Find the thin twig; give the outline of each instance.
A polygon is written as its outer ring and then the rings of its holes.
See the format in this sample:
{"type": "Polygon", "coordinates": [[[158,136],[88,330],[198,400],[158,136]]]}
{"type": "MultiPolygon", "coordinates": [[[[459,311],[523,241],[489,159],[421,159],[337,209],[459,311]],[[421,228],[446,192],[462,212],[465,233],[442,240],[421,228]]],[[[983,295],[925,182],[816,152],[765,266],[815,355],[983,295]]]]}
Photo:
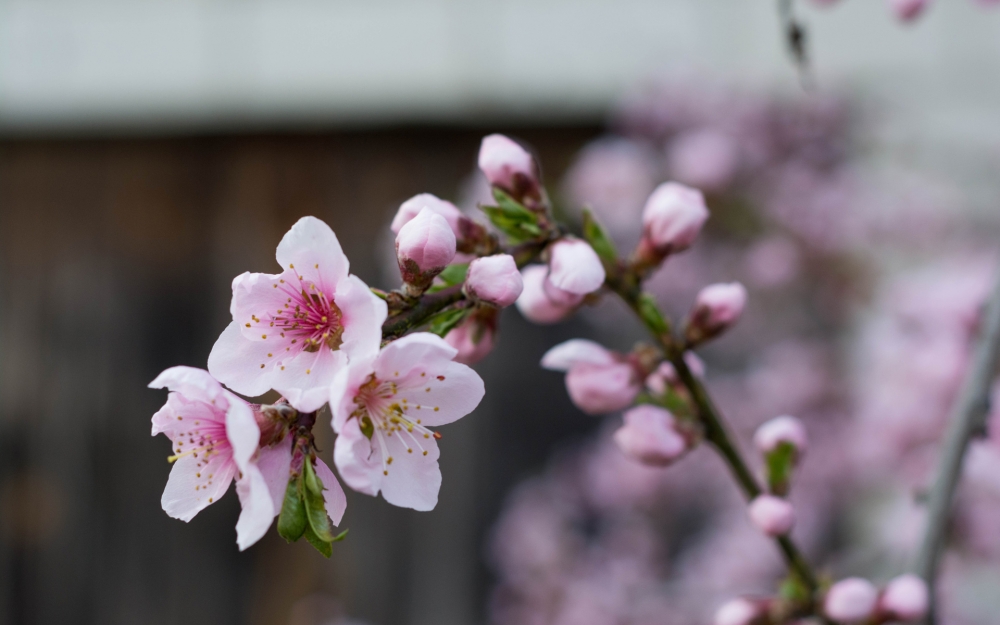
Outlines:
{"type": "Polygon", "coordinates": [[[952,502],[963,464],[963,460],[971,438],[984,430],[986,417],[989,411],[989,395],[1000,361],[1000,270],[979,327],[979,337],[975,347],[972,364],[954,406],[943,446],[936,477],[928,498],[928,516],[923,543],[917,558],[915,569],[932,590],[931,604],[926,623],[934,625],[934,584],[947,533],[952,502]]]}
{"type": "Polygon", "coordinates": [[[811,90],[813,83],[809,61],[806,30],[802,24],[795,17],[793,6],[793,0],[778,0],[778,14],[783,35],[788,52],[796,66],[801,86],[806,90],[811,90]]]}

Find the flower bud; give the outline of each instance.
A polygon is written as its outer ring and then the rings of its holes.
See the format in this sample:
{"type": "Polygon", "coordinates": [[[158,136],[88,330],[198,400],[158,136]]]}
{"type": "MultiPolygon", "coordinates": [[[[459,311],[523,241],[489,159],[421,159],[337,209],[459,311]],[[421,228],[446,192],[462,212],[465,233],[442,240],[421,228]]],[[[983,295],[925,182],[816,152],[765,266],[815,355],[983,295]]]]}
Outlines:
{"type": "Polygon", "coordinates": [[[500,254],[476,259],[471,262],[469,266],[464,288],[467,295],[475,300],[502,308],[513,304],[523,292],[523,280],[513,257],[507,254],[500,254]]]}
{"type": "Polygon", "coordinates": [[[645,263],[653,265],[658,264],[666,255],[683,251],[693,244],[709,215],[702,193],[695,189],[673,182],[666,182],[657,187],[647,200],[643,212],[643,236],[637,254],[645,263]]]}
{"type": "Polygon", "coordinates": [[[694,308],[689,316],[686,332],[686,339],[690,345],[695,345],[720,334],[736,323],[743,312],[747,298],[746,289],[738,282],[723,284],[713,284],[702,289],[697,296],[694,308]]]}
{"type": "Polygon", "coordinates": [[[538,196],[540,187],[539,182],[538,169],[533,156],[518,143],[503,135],[493,134],[483,138],[478,158],[478,165],[491,185],[501,188],[519,201],[525,196],[538,196]]]}
{"type": "Polygon", "coordinates": [[[897,19],[903,22],[912,22],[922,14],[928,4],[928,0],[889,0],[890,7],[897,19]]]}
{"type": "Polygon", "coordinates": [[[787,534],[793,527],[795,520],[795,515],[793,506],[787,500],[771,495],[764,494],[757,497],[748,505],[748,512],[751,520],[758,529],[768,536],[775,537],[787,534]]]}
{"type": "Polygon", "coordinates": [[[604,268],[597,254],[587,242],[574,238],[564,237],[548,247],[550,258],[549,262],[550,272],[548,278],[552,286],[572,294],[585,295],[598,290],[603,284],[606,276],[604,268]]]}
{"type": "Polygon", "coordinates": [[[907,574],[895,578],[888,583],[879,601],[879,609],[892,619],[907,622],[918,621],[926,615],[929,604],[929,594],[927,584],[918,576],[911,574],[907,574]]]}
{"type": "Polygon", "coordinates": [[[563,320],[573,312],[573,305],[563,305],[554,301],[547,293],[547,283],[548,267],[533,265],[524,268],[521,273],[523,289],[516,302],[516,306],[523,316],[534,323],[543,324],[551,324],[563,320]]]}
{"type": "Polygon", "coordinates": [[[871,617],[875,610],[878,597],[877,589],[867,580],[855,577],[842,580],[831,586],[824,600],[824,612],[831,619],[848,623],[863,621],[871,617]]]}
{"type": "MultiPolygon", "coordinates": [[[[674,366],[670,361],[664,361],[646,378],[645,383],[649,391],[656,395],[662,395],[666,393],[669,387],[674,387],[680,385],[680,381],[674,366]]],[[[703,378],[705,374],[705,364],[694,352],[688,351],[684,353],[684,359],[693,375],[698,378],[703,378]]]]}
{"type": "Polygon", "coordinates": [[[401,205],[393,219],[390,227],[393,232],[398,234],[404,225],[411,221],[425,208],[443,217],[448,223],[456,237],[462,236],[459,223],[464,217],[461,211],[454,204],[428,193],[423,193],[410,198],[401,205]]]}
{"type": "Polygon", "coordinates": [[[614,441],[624,454],[645,464],[659,466],[667,466],[684,454],[688,448],[688,440],[676,429],[674,416],[667,410],[654,405],[639,405],[629,410],[623,415],[624,425],[615,432],[614,441]]]}
{"type": "Polygon", "coordinates": [[[416,217],[401,227],[396,239],[397,260],[405,283],[420,292],[427,288],[435,276],[451,262],[456,253],[456,238],[446,219],[429,208],[423,207],[416,217]]]}
{"type": "Polygon", "coordinates": [[[737,598],[729,601],[721,606],[716,612],[714,618],[714,625],[752,625],[758,621],[764,615],[765,609],[760,603],[743,598],[737,598]]]}
{"type": "Polygon", "coordinates": [[[445,341],[459,351],[453,361],[468,365],[475,364],[487,356],[495,346],[498,310],[490,309],[476,312],[450,331],[445,337],[445,341]]]}
{"type": "Polygon", "coordinates": [[[622,356],[606,349],[593,341],[574,339],[553,347],[542,357],[541,366],[546,369],[567,372],[565,383],[571,399],[576,406],[588,414],[596,415],[621,410],[632,404],[641,389],[640,378],[635,367],[622,356]]]}
{"type": "Polygon", "coordinates": [[[754,436],[754,443],[762,453],[768,454],[774,451],[783,443],[791,445],[799,456],[805,452],[808,440],[805,428],[800,420],[792,416],[784,415],[770,420],[760,426],[754,436]]]}

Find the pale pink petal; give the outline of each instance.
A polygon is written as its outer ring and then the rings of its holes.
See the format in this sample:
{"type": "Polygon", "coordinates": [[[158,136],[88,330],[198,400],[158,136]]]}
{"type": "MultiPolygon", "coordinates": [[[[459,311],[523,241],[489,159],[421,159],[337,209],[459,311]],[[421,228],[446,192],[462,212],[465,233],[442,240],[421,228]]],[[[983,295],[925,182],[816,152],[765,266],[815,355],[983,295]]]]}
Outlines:
{"type": "Polygon", "coordinates": [[[245,470],[241,479],[237,480],[236,491],[239,498],[242,510],[236,525],[238,548],[242,551],[257,542],[268,530],[276,514],[273,500],[269,492],[267,484],[257,465],[251,465],[245,470]]]}
{"type": "Polygon", "coordinates": [[[322,407],[329,399],[329,389],[335,375],[347,362],[347,355],[341,350],[333,351],[323,346],[315,352],[303,351],[291,359],[282,362],[274,372],[272,379],[273,388],[280,393],[299,411],[312,412],[322,407]]]}
{"type": "Polygon", "coordinates": [[[335,443],[334,454],[334,461],[343,480],[353,490],[373,496],[377,495],[382,484],[383,472],[382,464],[383,459],[380,449],[361,432],[357,419],[349,419],[342,427],[335,443]]]}
{"type": "Polygon", "coordinates": [[[278,330],[274,330],[273,316],[280,315],[290,295],[294,294],[302,287],[293,273],[289,272],[279,275],[246,272],[234,278],[232,284],[233,296],[231,301],[230,310],[234,321],[238,324],[243,335],[248,339],[254,341],[261,341],[269,338],[272,343],[276,341],[282,343],[281,350],[290,343],[290,339],[282,341],[278,330]]]}
{"type": "Polygon", "coordinates": [[[198,458],[190,455],[179,458],[174,464],[161,499],[161,506],[169,516],[188,522],[200,511],[220,498],[227,490],[236,472],[236,466],[228,453],[220,453],[212,458],[206,466],[201,466],[198,458]]]}
{"type": "Polygon", "coordinates": [[[229,408],[226,414],[225,426],[227,439],[232,447],[233,459],[240,470],[246,471],[252,457],[257,450],[260,439],[260,429],[252,411],[246,402],[234,394],[227,392],[229,408]]]}
{"type": "Polygon", "coordinates": [[[429,193],[423,193],[415,196],[406,201],[401,205],[393,219],[390,227],[393,233],[398,234],[403,226],[417,216],[423,208],[427,208],[444,217],[456,236],[461,236],[459,221],[462,216],[461,211],[452,203],[441,199],[429,193]]]}
{"type": "Polygon", "coordinates": [[[214,377],[235,391],[248,396],[259,396],[272,388],[270,378],[273,367],[267,367],[269,349],[273,348],[264,341],[252,341],[244,337],[237,323],[233,322],[227,326],[214,345],[208,359],[208,369],[214,377]]]}
{"type": "MultiPolygon", "coordinates": [[[[153,416],[152,425],[152,436],[163,432],[172,441],[182,434],[190,429],[190,425],[193,420],[200,420],[224,422],[226,414],[223,410],[201,400],[188,400],[179,392],[173,391],[169,393],[165,406],[153,416]]],[[[221,398],[217,401],[224,409],[226,405],[226,400],[221,398]]]]}
{"type": "Polygon", "coordinates": [[[568,292],[583,295],[596,291],[603,285],[606,276],[604,268],[597,254],[587,242],[576,239],[564,238],[551,245],[549,249],[551,255],[549,263],[550,268],[549,279],[554,286],[568,292]]]}
{"type": "Polygon", "coordinates": [[[548,268],[538,265],[531,265],[522,270],[523,291],[516,301],[517,308],[526,319],[539,324],[551,324],[563,320],[573,312],[573,308],[560,305],[553,301],[548,295],[545,287],[547,280],[548,268]]]}
{"type": "Polygon", "coordinates": [[[615,432],[614,440],[623,453],[643,463],[659,466],[667,466],[676,460],[687,451],[688,443],[676,429],[674,416],[666,409],[650,405],[640,405],[626,412],[623,417],[624,425],[615,432]]]}
{"type": "Polygon", "coordinates": [[[442,338],[429,332],[417,332],[403,337],[387,345],[381,352],[375,364],[375,375],[379,380],[394,381],[407,378],[412,371],[424,372],[452,361],[458,351],[442,338]]]}
{"type": "Polygon", "coordinates": [[[274,505],[275,515],[279,513],[282,506],[290,475],[292,440],[292,435],[288,435],[280,442],[272,446],[266,447],[260,450],[253,464],[258,468],[267,484],[267,488],[274,505]]]}
{"type": "Polygon", "coordinates": [[[419,419],[424,426],[434,427],[454,422],[473,411],[479,404],[485,393],[484,383],[477,373],[466,365],[455,362],[448,362],[442,366],[428,367],[426,374],[413,372],[404,380],[399,383],[398,400],[406,400],[405,414],[412,420],[419,419]]]}
{"type": "Polygon", "coordinates": [[[339,282],[348,276],[349,262],[343,251],[335,234],[326,223],[314,217],[308,216],[300,219],[284,236],[278,246],[276,255],[277,261],[283,269],[293,268],[302,277],[313,282],[326,293],[332,293],[339,282]]]}
{"type": "Polygon", "coordinates": [[[618,363],[614,354],[601,345],[593,341],[585,339],[572,339],[555,346],[546,352],[541,361],[541,366],[546,369],[557,371],[566,371],[579,364],[605,365],[612,365],[618,363]]]}
{"type": "MultiPolygon", "coordinates": [[[[198,368],[183,366],[176,366],[167,369],[157,376],[147,387],[157,389],[167,388],[171,391],[181,392],[188,400],[197,400],[211,403],[218,401],[225,391],[219,382],[205,370],[198,368]]],[[[217,406],[224,411],[227,406],[224,402],[217,406]]]]}
{"type": "Polygon", "coordinates": [[[337,284],[335,300],[343,315],[342,322],[345,328],[342,338],[341,351],[345,352],[350,360],[373,356],[378,353],[382,337],[382,325],[386,319],[387,313],[386,303],[374,294],[364,282],[355,276],[351,276],[337,284]]]}
{"type": "Polygon", "coordinates": [[[421,511],[430,511],[436,506],[442,478],[438,463],[439,449],[434,438],[407,440],[398,435],[385,436],[385,443],[388,455],[385,471],[388,475],[383,475],[381,489],[382,495],[389,504],[421,511]],[[392,462],[388,463],[388,458],[392,458],[392,462]]]}
{"type": "Polygon", "coordinates": [[[326,463],[322,459],[317,459],[315,470],[317,475],[324,487],[323,493],[327,512],[334,525],[339,525],[346,510],[346,495],[339,481],[326,463]]]}
{"type": "Polygon", "coordinates": [[[593,415],[609,413],[624,409],[631,405],[641,390],[641,385],[632,366],[627,363],[617,363],[607,366],[586,364],[577,365],[570,369],[565,378],[567,390],[573,403],[584,412],[593,415]]]}
{"type": "Polygon", "coordinates": [[[340,369],[331,383],[329,401],[333,417],[332,424],[334,431],[339,433],[345,422],[358,407],[354,400],[361,385],[367,381],[374,370],[375,355],[366,358],[354,359],[347,366],[340,369]]]}

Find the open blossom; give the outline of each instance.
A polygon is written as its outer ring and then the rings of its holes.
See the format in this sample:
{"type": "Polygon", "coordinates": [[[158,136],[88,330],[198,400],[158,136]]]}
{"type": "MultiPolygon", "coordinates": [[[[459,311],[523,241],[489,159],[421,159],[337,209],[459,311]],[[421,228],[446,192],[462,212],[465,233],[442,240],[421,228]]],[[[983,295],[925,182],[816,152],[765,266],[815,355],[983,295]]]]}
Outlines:
{"type": "MultiPolygon", "coordinates": [[[[170,457],[174,464],[161,500],[162,507],[169,516],[188,522],[203,509],[223,496],[235,478],[242,511],[236,526],[239,549],[246,549],[264,535],[282,506],[291,462],[291,437],[286,437],[275,444],[259,448],[260,430],[250,404],[223,388],[207,371],[189,367],[173,367],[163,372],[150,384],[150,388],[166,388],[170,390],[166,404],[152,417],[152,435],[164,433],[172,442],[175,455],[170,457]]],[[[319,460],[317,471],[326,489],[327,509],[335,524],[342,518],[347,501],[339,483],[326,466],[319,460]]]]}
{"type": "Polygon", "coordinates": [[[911,574],[907,574],[895,578],[888,583],[879,601],[879,609],[893,618],[910,622],[919,620],[926,615],[929,604],[929,594],[926,582],[918,576],[911,574]]]}
{"type": "Polygon", "coordinates": [[[651,405],[640,405],[629,410],[623,415],[624,425],[615,432],[614,440],[623,453],[645,464],[660,466],[668,466],[688,450],[688,440],[677,430],[674,416],[666,409],[651,405]]]}
{"type": "Polygon", "coordinates": [[[770,453],[783,443],[787,443],[793,447],[798,455],[804,453],[807,447],[808,440],[805,428],[800,420],[792,416],[784,415],[770,420],[760,426],[754,434],[754,443],[759,450],[764,453],[770,453]]]}
{"type": "Polygon", "coordinates": [[[355,359],[337,375],[330,389],[330,403],[333,414],[333,427],[339,434],[335,444],[334,459],[344,481],[353,489],[374,496],[381,492],[386,501],[394,505],[420,510],[430,510],[435,507],[441,482],[437,440],[441,436],[429,429],[456,421],[472,411],[484,396],[484,383],[472,369],[453,360],[458,352],[441,338],[429,333],[414,333],[390,343],[375,358],[355,359]]]}
{"type": "Polygon", "coordinates": [[[764,494],[757,497],[749,503],[748,512],[751,520],[758,529],[766,535],[774,537],[787,534],[792,528],[795,522],[795,515],[793,506],[786,500],[776,496],[764,494]]]}
{"type": "Polygon", "coordinates": [[[477,258],[470,263],[464,287],[467,294],[475,300],[503,308],[512,304],[516,301],[523,291],[523,280],[513,257],[508,254],[498,254],[491,256],[477,258]]]}
{"type": "Polygon", "coordinates": [[[478,165],[491,185],[501,188],[511,194],[516,198],[537,192],[539,185],[538,168],[532,155],[522,146],[510,138],[500,134],[493,134],[483,138],[478,158],[478,165]]]}
{"type": "Polygon", "coordinates": [[[390,227],[393,233],[398,234],[404,225],[410,222],[425,208],[443,217],[451,228],[456,237],[461,237],[460,220],[464,217],[459,208],[450,202],[439,198],[429,193],[423,193],[415,196],[406,201],[401,205],[393,219],[390,227]]]}
{"type": "Polygon", "coordinates": [[[578,295],[585,295],[595,291],[603,285],[606,276],[604,268],[597,254],[587,242],[574,238],[564,237],[549,247],[550,258],[549,263],[550,272],[548,278],[551,285],[563,291],[578,295]]]}
{"type": "Polygon", "coordinates": [[[827,616],[837,621],[852,623],[865,620],[871,616],[875,610],[878,596],[878,591],[871,582],[861,578],[854,577],[845,579],[837,582],[830,588],[824,600],[824,610],[827,616]]]}
{"type": "Polygon", "coordinates": [[[251,396],[260,395],[271,389],[277,390],[296,408],[305,412],[317,410],[326,402],[332,377],[351,359],[374,356],[381,342],[381,326],[387,315],[386,305],[358,278],[348,274],[349,264],[333,231],[323,222],[313,217],[303,217],[285,234],[277,249],[277,260],[283,269],[281,274],[244,273],[233,280],[232,322],[217,340],[208,359],[208,367],[213,376],[237,392],[251,396]]]}
{"type": "Polygon", "coordinates": [[[542,367],[550,370],[566,372],[566,386],[573,403],[584,412],[594,415],[614,412],[630,406],[642,388],[642,377],[635,366],[624,357],[608,350],[595,342],[583,339],[572,339],[550,349],[543,357],[541,363],[542,367]]]}
{"type": "Polygon", "coordinates": [[[579,299],[573,304],[561,303],[565,301],[572,301],[569,296],[574,295],[559,290],[548,284],[548,267],[537,265],[530,265],[521,270],[523,290],[516,301],[517,308],[524,317],[535,323],[542,324],[551,324],[562,320],[572,314],[574,307],[582,301],[582,296],[575,296],[579,299]]]}

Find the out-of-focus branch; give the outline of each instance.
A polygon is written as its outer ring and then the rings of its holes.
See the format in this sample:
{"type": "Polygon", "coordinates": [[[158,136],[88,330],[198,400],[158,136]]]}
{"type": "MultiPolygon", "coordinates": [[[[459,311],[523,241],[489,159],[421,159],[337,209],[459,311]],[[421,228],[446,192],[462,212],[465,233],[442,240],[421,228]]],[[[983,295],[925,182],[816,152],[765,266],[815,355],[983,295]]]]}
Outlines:
{"type": "Polygon", "coordinates": [[[809,90],[812,86],[812,81],[808,53],[806,32],[804,27],[795,17],[793,5],[793,0],[777,0],[780,24],[787,49],[796,67],[802,87],[809,90]]]}
{"type": "Polygon", "coordinates": [[[931,605],[926,622],[930,625],[935,623],[934,594],[933,590],[939,562],[946,540],[952,502],[963,464],[963,460],[971,438],[984,429],[986,417],[989,411],[989,395],[1000,361],[1000,269],[995,284],[981,321],[972,363],[954,407],[943,446],[936,477],[928,498],[928,515],[924,538],[916,563],[916,571],[927,583],[931,591],[931,605]]]}

